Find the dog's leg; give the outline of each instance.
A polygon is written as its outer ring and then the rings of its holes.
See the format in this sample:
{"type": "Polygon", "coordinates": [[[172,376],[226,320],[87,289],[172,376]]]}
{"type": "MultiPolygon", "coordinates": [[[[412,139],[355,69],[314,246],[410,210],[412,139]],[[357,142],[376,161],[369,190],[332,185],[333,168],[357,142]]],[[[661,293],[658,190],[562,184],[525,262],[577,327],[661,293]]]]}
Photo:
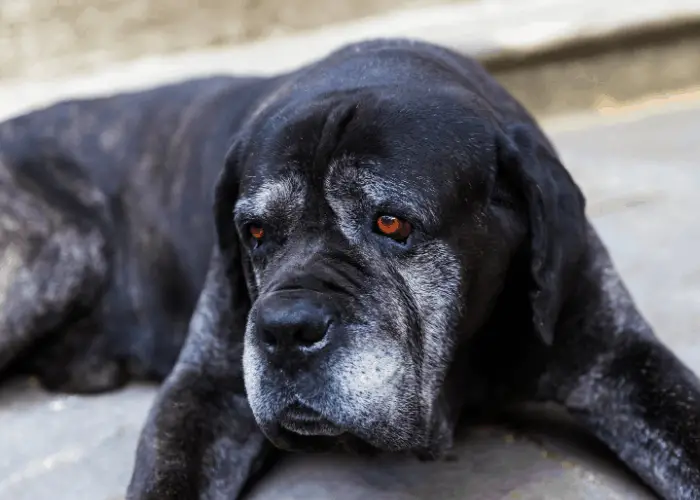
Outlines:
{"type": "Polygon", "coordinates": [[[63,160],[52,158],[28,159],[9,165],[6,157],[0,159],[0,371],[4,371],[40,343],[52,341],[56,335],[61,335],[67,323],[90,310],[98,299],[106,280],[108,265],[108,253],[104,222],[104,198],[88,181],[78,175],[77,167],[63,160]]]}
{"type": "Polygon", "coordinates": [[[582,276],[581,293],[573,301],[558,327],[551,367],[543,381],[545,391],[562,404],[662,497],[668,500],[687,500],[700,499],[700,384],[694,374],[671,352],[656,339],[650,328],[635,307],[632,300],[613,267],[607,252],[595,237],[594,260],[582,276]]]}
{"type": "Polygon", "coordinates": [[[246,399],[242,373],[242,344],[248,308],[247,301],[236,295],[246,292],[229,285],[220,257],[215,251],[205,285],[192,320],[186,343],[176,366],[166,381],[150,413],[139,442],[134,470],[127,497],[131,500],[206,499],[232,500],[237,498],[246,481],[261,465],[270,446],[258,428],[246,399]]]}

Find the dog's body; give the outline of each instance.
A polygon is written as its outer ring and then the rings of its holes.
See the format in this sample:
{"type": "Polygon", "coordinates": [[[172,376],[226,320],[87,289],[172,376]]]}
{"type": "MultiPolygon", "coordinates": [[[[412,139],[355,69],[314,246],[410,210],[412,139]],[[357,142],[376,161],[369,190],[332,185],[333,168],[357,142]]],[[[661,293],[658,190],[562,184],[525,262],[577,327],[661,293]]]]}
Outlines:
{"type": "Polygon", "coordinates": [[[66,102],[0,124],[0,245],[2,260],[0,286],[0,368],[33,372],[50,389],[72,392],[92,392],[115,388],[132,378],[163,379],[172,367],[182,345],[191,314],[202,287],[214,238],[211,210],[211,189],[220,171],[220,163],[240,112],[235,107],[254,79],[215,77],[117,97],[66,102]]]}
{"type": "Polygon", "coordinates": [[[272,443],[287,449],[321,449],[338,445],[357,450],[399,450],[435,458],[449,448],[459,416],[519,401],[552,401],[563,405],[664,498],[700,498],[700,390],[696,377],[657,341],[616,274],[608,254],[585,217],[583,197],[532,118],[473,61],[429,44],[387,40],[352,45],[294,73],[263,79],[212,78],[108,99],[65,104],[10,121],[0,127],[0,201],[11,209],[0,234],[4,262],[0,316],[0,367],[13,361],[40,375],[50,386],[72,390],[103,390],[133,378],[164,378],[185,340],[180,358],[161,390],[140,440],[129,499],[234,498],[260,468],[272,443]],[[57,277],[58,288],[37,288],[36,282],[48,274],[57,277]],[[38,236],[26,238],[17,222],[25,220],[38,236]]]}

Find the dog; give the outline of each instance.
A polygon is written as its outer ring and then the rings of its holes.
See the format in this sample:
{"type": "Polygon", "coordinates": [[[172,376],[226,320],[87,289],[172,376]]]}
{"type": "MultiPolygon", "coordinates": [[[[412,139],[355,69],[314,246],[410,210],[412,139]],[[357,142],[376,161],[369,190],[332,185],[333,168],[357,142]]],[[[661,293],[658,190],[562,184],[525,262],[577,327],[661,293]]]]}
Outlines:
{"type": "Polygon", "coordinates": [[[10,120],[0,126],[0,256],[0,369],[34,374],[48,389],[98,393],[137,379],[163,382],[140,436],[127,499],[238,499],[276,457],[275,450],[314,451],[341,448],[357,453],[404,452],[429,460],[445,456],[463,416],[526,401],[558,403],[664,499],[700,499],[700,388],[697,377],[658,340],[633,301],[585,213],[585,198],[533,117],[474,60],[442,47],[412,40],[384,39],[350,44],[299,70],[268,77],[215,76],[112,97],[66,102],[10,120]]]}

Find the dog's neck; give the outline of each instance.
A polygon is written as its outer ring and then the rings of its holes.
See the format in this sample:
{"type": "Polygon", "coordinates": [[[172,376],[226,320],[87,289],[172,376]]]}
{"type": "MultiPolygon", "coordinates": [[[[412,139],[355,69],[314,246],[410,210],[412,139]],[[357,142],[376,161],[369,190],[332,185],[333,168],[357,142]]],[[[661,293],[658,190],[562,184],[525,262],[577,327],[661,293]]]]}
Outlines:
{"type": "Polygon", "coordinates": [[[606,249],[593,228],[589,226],[587,251],[569,277],[568,289],[558,321],[553,345],[547,346],[536,336],[531,326],[531,311],[527,299],[525,266],[515,266],[489,319],[479,331],[466,341],[458,352],[441,394],[443,412],[456,419],[457,415],[496,410],[506,405],[528,400],[559,401],[576,385],[576,373],[584,373],[589,367],[584,365],[588,359],[596,357],[590,352],[608,352],[615,342],[620,342],[629,337],[653,339],[653,332],[635,305],[631,295],[622,281],[606,249]]]}

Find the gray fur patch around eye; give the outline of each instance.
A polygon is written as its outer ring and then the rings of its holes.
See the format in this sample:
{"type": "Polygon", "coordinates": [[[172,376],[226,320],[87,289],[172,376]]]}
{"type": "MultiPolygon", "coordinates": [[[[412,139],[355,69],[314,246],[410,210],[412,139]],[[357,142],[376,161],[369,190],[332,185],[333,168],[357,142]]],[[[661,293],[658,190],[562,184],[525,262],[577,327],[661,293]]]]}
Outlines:
{"type": "Polygon", "coordinates": [[[251,193],[237,201],[234,210],[235,217],[258,217],[263,218],[278,214],[291,219],[298,217],[300,209],[304,205],[307,193],[306,182],[299,175],[290,175],[274,180],[266,180],[251,193]]]}
{"type": "Polygon", "coordinates": [[[373,215],[369,211],[388,204],[400,206],[402,211],[413,218],[431,224],[437,224],[439,215],[425,191],[421,193],[408,181],[387,180],[368,169],[352,165],[351,158],[344,158],[331,163],[324,181],[324,191],[326,199],[334,213],[341,231],[349,241],[355,241],[360,233],[362,221],[359,219],[373,215]]]}
{"type": "MultiPolygon", "coordinates": [[[[275,217],[284,220],[286,227],[293,227],[298,221],[301,216],[306,199],[307,191],[306,182],[298,175],[293,174],[274,180],[267,180],[246,196],[239,198],[234,208],[234,219],[267,219],[275,217]]],[[[262,277],[258,268],[254,267],[252,272],[256,287],[260,289],[262,282],[262,277]]]]}

